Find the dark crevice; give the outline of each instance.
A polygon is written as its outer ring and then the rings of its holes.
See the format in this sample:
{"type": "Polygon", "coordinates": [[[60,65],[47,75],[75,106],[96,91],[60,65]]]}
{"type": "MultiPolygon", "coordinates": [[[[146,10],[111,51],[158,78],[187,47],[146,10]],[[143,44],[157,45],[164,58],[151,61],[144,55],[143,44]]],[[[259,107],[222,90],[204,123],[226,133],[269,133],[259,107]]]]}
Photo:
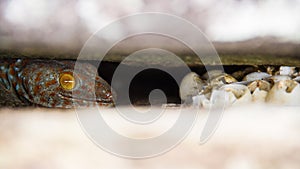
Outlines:
{"type": "MultiPolygon", "coordinates": [[[[129,89],[125,87],[129,85],[124,84],[125,81],[128,81],[127,76],[122,77],[118,79],[114,79],[114,82],[117,83],[115,90],[119,99],[117,100],[121,104],[129,104],[131,103],[135,105],[149,105],[149,100],[148,98],[151,91],[155,89],[159,89],[163,91],[167,98],[167,103],[174,103],[178,104],[182,102],[181,101],[179,95],[179,88],[180,82],[177,84],[175,80],[167,73],[170,71],[176,71],[180,72],[186,69],[179,67],[172,67],[166,68],[167,72],[162,71],[157,69],[150,69],[139,71],[144,67],[134,66],[127,66],[121,65],[125,68],[126,72],[133,72],[137,71],[135,77],[131,81],[129,89]],[[124,99],[129,93],[130,102],[128,99],[124,99]]],[[[107,62],[102,62],[99,68],[99,75],[104,79],[110,84],[111,84],[113,76],[117,67],[120,66],[119,63],[107,62]]],[[[267,66],[259,66],[245,65],[241,66],[231,65],[224,65],[223,67],[225,72],[231,74],[237,71],[242,71],[250,67],[255,68],[252,70],[257,70],[266,71],[267,66]]],[[[198,73],[199,75],[203,75],[206,71],[205,66],[190,67],[191,71],[198,73]]],[[[219,67],[215,66],[211,66],[210,69],[218,69],[219,67]]],[[[157,102],[163,101],[158,99],[157,102]]],[[[184,76],[180,76],[181,80],[184,76]]]]}

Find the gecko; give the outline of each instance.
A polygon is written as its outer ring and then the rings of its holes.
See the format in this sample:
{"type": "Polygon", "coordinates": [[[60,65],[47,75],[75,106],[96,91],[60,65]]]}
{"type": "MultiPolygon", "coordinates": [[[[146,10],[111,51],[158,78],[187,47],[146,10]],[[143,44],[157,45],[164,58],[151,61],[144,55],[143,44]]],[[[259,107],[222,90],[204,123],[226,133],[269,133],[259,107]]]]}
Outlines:
{"type": "Polygon", "coordinates": [[[68,60],[53,60],[31,59],[2,59],[0,65],[0,105],[5,106],[15,107],[35,105],[37,106],[53,108],[72,108],[92,106],[112,106],[114,105],[112,89],[108,83],[97,74],[97,68],[93,65],[89,63],[79,62],[68,60]],[[75,64],[77,65],[75,70],[75,64]]]}

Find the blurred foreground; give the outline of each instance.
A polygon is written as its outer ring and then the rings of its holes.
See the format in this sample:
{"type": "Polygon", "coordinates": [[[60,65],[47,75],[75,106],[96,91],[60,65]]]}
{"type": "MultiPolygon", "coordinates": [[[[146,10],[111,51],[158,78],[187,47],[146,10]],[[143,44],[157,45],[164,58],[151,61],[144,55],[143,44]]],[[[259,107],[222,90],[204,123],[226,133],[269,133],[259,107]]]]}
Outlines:
{"type": "MultiPolygon", "coordinates": [[[[299,162],[300,158],[300,118],[299,107],[282,107],[251,105],[241,107],[232,107],[225,110],[223,117],[215,133],[208,142],[202,145],[198,145],[201,132],[207,117],[207,112],[201,110],[196,123],[191,132],[183,142],[170,151],[160,156],[154,158],[139,160],[124,159],[110,154],[97,147],[84,133],[78,121],[75,110],[41,109],[42,108],[28,109],[0,109],[0,168],[7,169],[34,169],[41,168],[45,169],[49,168],[54,169],[63,168],[65,169],[98,168],[198,168],[221,169],[219,168],[234,169],[261,168],[265,169],[270,168],[298,169],[300,166],[299,162]]],[[[137,125],[130,125],[123,123],[121,119],[115,118],[114,109],[106,109],[102,110],[105,115],[106,122],[116,131],[130,137],[148,138],[150,136],[155,137],[171,127],[178,116],[177,108],[168,108],[160,119],[152,124],[137,127],[137,125]]],[[[182,110],[189,114],[190,109],[187,108],[182,110]]],[[[119,140],[113,140],[116,144],[119,140]]]]}

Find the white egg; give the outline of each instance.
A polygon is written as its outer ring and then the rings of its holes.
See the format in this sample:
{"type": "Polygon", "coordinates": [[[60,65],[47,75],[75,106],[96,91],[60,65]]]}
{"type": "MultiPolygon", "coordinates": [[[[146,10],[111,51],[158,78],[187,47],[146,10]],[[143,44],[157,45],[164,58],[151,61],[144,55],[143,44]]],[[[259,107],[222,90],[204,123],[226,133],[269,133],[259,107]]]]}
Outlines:
{"type": "Polygon", "coordinates": [[[294,67],[284,66],[280,66],[279,70],[279,74],[282,75],[292,76],[296,74],[296,68],[294,67]]]}
{"type": "Polygon", "coordinates": [[[273,81],[275,83],[280,82],[278,81],[291,80],[291,77],[286,75],[275,75],[269,78],[269,79],[273,81]]]}
{"type": "Polygon", "coordinates": [[[259,88],[256,88],[252,94],[252,101],[255,102],[265,102],[266,98],[268,94],[268,92],[264,90],[260,90],[259,88]]]}
{"type": "Polygon", "coordinates": [[[266,102],[274,104],[285,105],[295,105],[299,106],[300,104],[300,88],[299,83],[293,80],[281,80],[283,81],[276,82],[269,92],[266,98],[266,102]]]}
{"type": "Polygon", "coordinates": [[[247,86],[252,94],[252,101],[255,102],[264,102],[268,93],[269,89],[270,91],[271,85],[268,81],[262,80],[257,80],[255,81],[254,81],[247,85],[247,86]]]}
{"type": "Polygon", "coordinates": [[[193,101],[193,105],[194,107],[198,107],[209,108],[210,102],[210,101],[205,95],[201,94],[199,95],[197,95],[192,97],[193,101]]]}
{"type": "Polygon", "coordinates": [[[271,75],[267,73],[263,72],[253,72],[249,74],[248,74],[244,77],[243,81],[252,81],[265,79],[271,77],[271,75]]]}
{"type": "Polygon", "coordinates": [[[219,89],[225,91],[226,96],[227,100],[225,101],[226,103],[226,105],[238,105],[246,103],[250,103],[252,99],[251,93],[247,86],[239,84],[228,84],[223,86],[219,89]]]}
{"type": "Polygon", "coordinates": [[[202,91],[203,87],[206,84],[200,79],[199,75],[194,72],[189,72],[182,80],[180,86],[180,96],[181,100],[186,101],[192,101],[192,97],[197,95],[202,91]]]}

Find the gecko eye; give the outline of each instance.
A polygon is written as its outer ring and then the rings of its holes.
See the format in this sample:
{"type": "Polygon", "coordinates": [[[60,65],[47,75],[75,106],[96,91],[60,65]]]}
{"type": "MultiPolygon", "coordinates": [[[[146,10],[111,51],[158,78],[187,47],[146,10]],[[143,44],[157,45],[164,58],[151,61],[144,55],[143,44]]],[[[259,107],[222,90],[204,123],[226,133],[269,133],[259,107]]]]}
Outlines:
{"type": "Polygon", "coordinates": [[[73,75],[69,73],[65,73],[61,75],[59,81],[62,88],[66,90],[72,90],[75,86],[75,79],[73,75]]]}

